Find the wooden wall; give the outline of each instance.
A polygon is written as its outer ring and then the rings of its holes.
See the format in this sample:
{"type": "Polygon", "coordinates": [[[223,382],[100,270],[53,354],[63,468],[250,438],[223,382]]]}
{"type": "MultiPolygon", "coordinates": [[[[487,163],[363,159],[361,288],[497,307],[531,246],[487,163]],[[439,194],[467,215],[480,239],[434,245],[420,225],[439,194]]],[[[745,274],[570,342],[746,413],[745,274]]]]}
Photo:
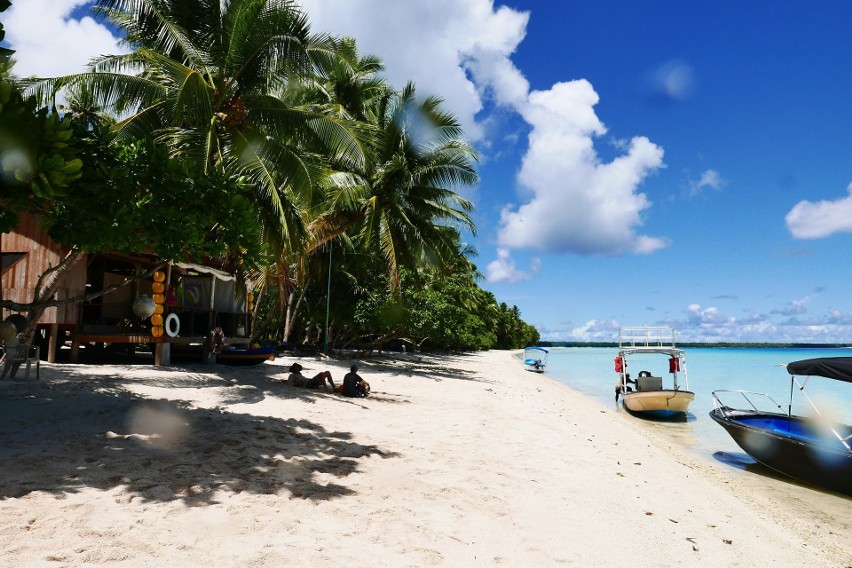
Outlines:
{"type": "MultiPolygon", "coordinates": [[[[52,241],[44,230],[38,226],[37,218],[31,215],[21,215],[19,224],[14,232],[0,234],[0,253],[26,253],[23,257],[0,276],[0,294],[3,299],[24,303],[32,301],[37,279],[49,266],[56,266],[67,251],[52,241]]],[[[86,269],[86,260],[80,260],[70,271],[57,293],[57,299],[62,299],[81,294],[85,291],[86,269]]],[[[42,324],[54,323],[76,325],[78,321],[78,304],[70,304],[47,309],[40,320],[42,324]]],[[[12,312],[0,309],[0,319],[6,319],[12,312]]]]}

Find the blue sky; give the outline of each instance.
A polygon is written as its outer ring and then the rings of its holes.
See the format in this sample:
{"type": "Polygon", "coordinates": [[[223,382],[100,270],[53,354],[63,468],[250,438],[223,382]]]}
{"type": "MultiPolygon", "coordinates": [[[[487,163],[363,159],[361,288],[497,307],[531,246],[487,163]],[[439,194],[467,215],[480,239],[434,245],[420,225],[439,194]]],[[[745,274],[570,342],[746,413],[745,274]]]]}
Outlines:
{"type": "MultiPolygon", "coordinates": [[[[852,231],[852,55],[849,39],[852,5],[848,1],[669,1],[623,2],[448,0],[304,0],[313,29],[357,37],[361,50],[384,58],[387,78],[399,86],[412,79],[421,93],[438,93],[461,119],[481,155],[479,187],[465,194],[475,201],[477,263],[486,278],[481,284],[505,303],[518,305],[524,318],[550,340],[613,340],[620,325],[673,325],[682,341],[753,341],[852,342],[852,270],[848,262],[852,231]]],[[[92,55],[117,52],[110,30],[84,17],[88,2],[77,0],[14,0],[13,9],[3,14],[8,44],[18,51],[18,74],[47,76],[78,71],[92,55]]]]}

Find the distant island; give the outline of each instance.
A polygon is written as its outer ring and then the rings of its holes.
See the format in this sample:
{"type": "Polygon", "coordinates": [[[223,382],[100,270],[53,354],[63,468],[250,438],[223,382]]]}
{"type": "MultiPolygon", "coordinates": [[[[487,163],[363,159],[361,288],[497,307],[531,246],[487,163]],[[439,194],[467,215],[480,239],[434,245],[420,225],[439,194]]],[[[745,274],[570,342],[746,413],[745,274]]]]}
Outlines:
{"type": "MultiPolygon", "coordinates": [[[[798,349],[819,348],[846,348],[851,346],[849,344],[839,343],[747,343],[725,342],[679,342],[678,347],[709,348],[794,348],[798,349]]],[[[557,342],[541,341],[537,344],[544,347],[597,347],[618,348],[618,342],[557,342]]]]}

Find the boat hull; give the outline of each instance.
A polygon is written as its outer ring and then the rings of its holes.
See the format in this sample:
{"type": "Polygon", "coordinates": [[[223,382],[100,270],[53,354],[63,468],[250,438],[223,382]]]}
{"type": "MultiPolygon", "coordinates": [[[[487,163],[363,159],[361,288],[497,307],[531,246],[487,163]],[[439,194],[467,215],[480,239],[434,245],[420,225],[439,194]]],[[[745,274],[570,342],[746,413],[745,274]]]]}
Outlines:
{"type": "Polygon", "coordinates": [[[639,391],[624,393],[621,398],[625,408],[633,413],[642,414],[669,415],[685,414],[690,404],[694,399],[694,392],[682,390],[656,390],[654,391],[639,391]]]}
{"type": "MultiPolygon", "coordinates": [[[[275,357],[275,352],[274,347],[262,347],[254,349],[227,349],[216,355],[216,362],[222,364],[232,366],[250,366],[260,364],[275,357]]],[[[171,356],[173,361],[194,362],[202,361],[204,352],[200,346],[191,346],[187,347],[182,347],[172,350],[171,356]]]]}
{"type": "Polygon", "coordinates": [[[257,349],[244,349],[227,350],[222,352],[216,356],[217,363],[232,366],[248,366],[257,365],[274,358],[274,348],[259,348],[257,349]]]}
{"type": "MultiPolygon", "coordinates": [[[[797,416],[746,410],[735,410],[727,408],[717,408],[710,412],[710,417],[724,428],[741,449],[758,462],[784,475],[848,495],[852,496],[852,451],[844,447],[837,438],[823,428],[817,428],[813,421],[797,416]]],[[[849,426],[835,424],[835,428],[842,437],[849,436],[852,430],[849,426]]]]}

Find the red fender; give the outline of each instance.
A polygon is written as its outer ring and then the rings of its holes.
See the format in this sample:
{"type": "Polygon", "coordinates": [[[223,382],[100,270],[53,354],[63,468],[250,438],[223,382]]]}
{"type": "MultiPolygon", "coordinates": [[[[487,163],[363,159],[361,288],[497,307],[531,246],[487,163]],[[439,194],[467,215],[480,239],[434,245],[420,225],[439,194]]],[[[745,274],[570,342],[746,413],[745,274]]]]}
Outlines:
{"type": "Polygon", "coordinates": [[[624,369],[624,364],[623,357],[619,356],[614,357],[615,368],[615,372],[620,373],[622,373],[624,369]]]}
{"type": "Polygon", "coordinates": [[[675,357],[671,357],[669,360],[669,373],[673,373],[681,371],[680,366],[680,362],[679,358],[675,357]]]}

